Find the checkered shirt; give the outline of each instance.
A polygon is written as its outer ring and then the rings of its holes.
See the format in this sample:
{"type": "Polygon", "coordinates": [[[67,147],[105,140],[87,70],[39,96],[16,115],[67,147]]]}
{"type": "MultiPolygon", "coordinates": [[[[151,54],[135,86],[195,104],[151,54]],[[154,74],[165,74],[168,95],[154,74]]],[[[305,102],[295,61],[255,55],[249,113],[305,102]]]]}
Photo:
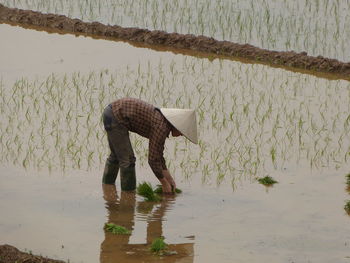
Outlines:
{"type": "Polygon", "coordinates": [[[129,131],[134,132],[149,139],[149,147],[148,162],[153,172],[158,179],[163,178],[162,170],[166,170],[167,168],[163,154],[164,150],[165,141],[171,130],[171,125],[161,113],[161,112],[152,105],[138,99],[132,98],[125,98],[112,102],[112,111],[118,122],[127,127],[129,131]]]}

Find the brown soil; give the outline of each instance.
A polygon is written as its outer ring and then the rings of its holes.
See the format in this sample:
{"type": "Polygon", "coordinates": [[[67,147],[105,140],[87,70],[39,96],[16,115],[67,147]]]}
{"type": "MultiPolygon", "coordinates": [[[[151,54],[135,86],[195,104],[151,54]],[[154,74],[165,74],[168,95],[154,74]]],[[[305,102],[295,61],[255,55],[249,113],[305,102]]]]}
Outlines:
{"type": "Polygon", "coordinates": [[[238,44],[227,41],[219,41],[209,37],[187,34],[169,33],[162,31],[133,28],[125,28],[115,25],[116,26],[105,25],[98,22],[87,23],[77,19],[72,19],[62,15],[48,14],[26,10],[6,7],[0,4],[0,22],[27,26],[42,27],[48,30],[55,30],[62,33],[87,34],[88,35],[112,39],[128,41],[145,45],[155,45],[172,48],[202,52],[216,56],[221,56],[247,59],[253,61],[260,62],[275,66],[284,66],[299,69],[320,72],[330,73],[342,76],[341,78],[350,79],[350,63],[341,62],[335,59],[331,59],[320,56],[316,57],[308,56],[306,52],[297,53],[293,51],[284,52],[272,51],[258,48],[248,44],[238,44]]]}
{"type": "Polygon", "coordinates": [[[64,263],[64,261],[57,260],[51,259],[45,257],[32,255],[33,254],[25,253],[20,251],[16,248],[12,246],[8,245],[0,245],[0,263],[52,263],[64,263]]]}

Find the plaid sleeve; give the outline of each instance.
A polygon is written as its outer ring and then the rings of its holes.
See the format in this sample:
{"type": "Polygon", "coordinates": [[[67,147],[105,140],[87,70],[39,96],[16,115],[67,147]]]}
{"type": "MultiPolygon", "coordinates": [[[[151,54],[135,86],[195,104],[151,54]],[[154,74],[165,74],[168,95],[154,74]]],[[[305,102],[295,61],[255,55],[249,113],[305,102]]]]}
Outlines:
{"type": "Polygon", "coordinates": [[[163,178],[163,175],[162,170],[166,170],[167,168],[163,154],[164,150],[165,141],[168,135],[168,133],[163,129],[156,129],[151,135],[149,139],[149,150],[148,161],[151,168],[153,172],[156,176],[159,179],[163,178]]]}

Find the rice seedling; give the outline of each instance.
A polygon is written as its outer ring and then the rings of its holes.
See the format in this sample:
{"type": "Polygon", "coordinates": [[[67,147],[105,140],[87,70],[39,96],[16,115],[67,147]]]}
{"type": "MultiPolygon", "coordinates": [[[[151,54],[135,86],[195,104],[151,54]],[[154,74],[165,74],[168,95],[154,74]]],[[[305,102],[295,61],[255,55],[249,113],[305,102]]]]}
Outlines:
{"type": "Polygon", "coordinates": [[[104,227],[105,230],[114,234],[123,235],[130,235],[131,233],[131,231],[122,226],[114,224],[115,223],[106,223],[104,227]]]}
{"type": "Polygon", "coordinates": [[[346,175],[346,183],[348,186],[349,188],[350,186],[350,173],[346,175]]]}
{"type": "MultiPolygon", "coordinates": [[[[162,194],[163,193],[162,188],[162,186],[160,185],[156,185],[158,186],[154,189],[154,193],[158,194],[162,194]]],[[[182,193],[182,190],[178,188],[174,188],[176,189],[172,192],[179,194],[182,193]]]]}
{"type": "Polygon", "coordinates": [[[346,202],[346,203],[344,207],[345,211],[350,215],[350,200],[349,200],[347,201],[346,202]]]}
{"type": "Polygon", "coordinates": [[[262,184],[266,186],[271,186],[276,183],[279,183],[271,177],[270,176],[266,176],[262,178],[257,179],[259,180],[257,181],[261,184],[262,184]]]}
{"type": "Polygon", "coordinates": [[[156,238],[152,243],[150,249],[151,251],[157,254],[162,254],[166,250],[168,246],[164,241],[164,237],[158,237],[160,238],[156,238]]]}
{"type": "Polygon", "coordinates": [[[154,191],[150,183],[144,182],[142,183],[140,183],[137,187],[137,194],[142,196],[144,197],[146,201],[157,202],[161,200],[160,196],[156,193],[154,191]]]}
{"type": "MultiPolygon", "coordinates": [[[[225,60],[210,60],[187,57],[183,57],[157,63],[146,62],[124,68],[117,71],[103,70],[94,72],[59,75],[52,74],[45,79],[31,81],[27,79],[18,80],[11,85],[0,83],[1,98],[0,109],[4,118],[0,118],[0,161],[4,163],[16,163],[24,167],[62,171],[68,171],[74,169],[92,169],[101,170],[108,154],[108,145],[101,121],[101,115],[104,107],[110,103],[110,99],[129,95],[143,99],[157,105],[168,107],[195,107],[199,117],[198,127],[200,134],[199,147],[194,147],[182,138],[167,141],[165,156],[168,167],[174,175],[178,175],[187,180],[199,175],[204,183],[218,183],[255,177],[259,174],[269,174],[276,170],[281,170],[286,162],[310,168],[336,168],[348,163],[350,138],[349,134],[350,84],[344,81],[328,81],[304,75],[268,68],[258,65],[247,65],[225,60]]],[[[141,170],[148,166],[148,140],[131,133],[131,140],[138,159],[137,164],[141,170]]]]}

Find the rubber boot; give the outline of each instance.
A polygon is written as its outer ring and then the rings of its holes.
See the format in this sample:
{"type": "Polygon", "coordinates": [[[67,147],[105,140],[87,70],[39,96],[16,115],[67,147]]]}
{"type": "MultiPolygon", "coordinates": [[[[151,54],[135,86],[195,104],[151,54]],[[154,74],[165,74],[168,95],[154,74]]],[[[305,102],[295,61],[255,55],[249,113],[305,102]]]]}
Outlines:
{"type": "Polygon", "coordinates": [[[134,191],[136,188],[136,178],[135,165],[133,164],[126,168],[120,168],[121,174],[120,179],[121,177],[121,190],[124,191],[134,191]]]}
{"type": "Polygon", "coordinates": [[[116,179],[118,174],[119,168],[119,164],[117,163],[113,163],[108,160],[106,162],[104,171],[102,181],[103,184],[115,184],[116,179]]]}

